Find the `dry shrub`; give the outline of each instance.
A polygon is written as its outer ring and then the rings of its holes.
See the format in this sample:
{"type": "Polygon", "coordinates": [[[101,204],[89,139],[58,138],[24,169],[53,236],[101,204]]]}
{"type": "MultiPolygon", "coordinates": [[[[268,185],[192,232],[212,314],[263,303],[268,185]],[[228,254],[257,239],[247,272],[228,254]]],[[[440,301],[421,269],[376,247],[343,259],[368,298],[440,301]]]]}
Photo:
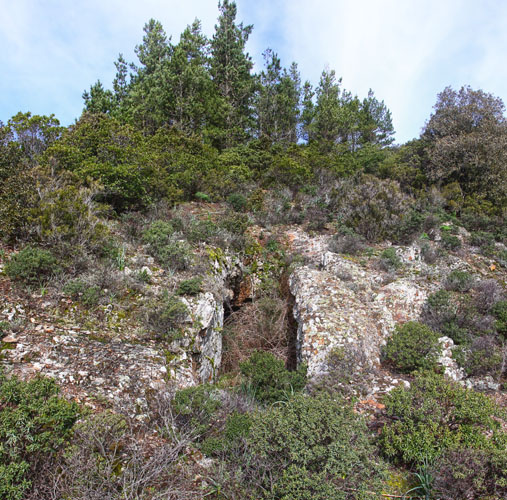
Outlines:
{"type": "Polygon", "coordinates": [[[265,296],[251,303],[247,303],[230,315],[225,324],[222,365],[222,372],[238,372],[240,363],[247,360],[256,350],[268,351],[272,353],[278,358],[286,359],[287,352],[289,320],[287,312],[287,300],[276,296],[265,296]]]}

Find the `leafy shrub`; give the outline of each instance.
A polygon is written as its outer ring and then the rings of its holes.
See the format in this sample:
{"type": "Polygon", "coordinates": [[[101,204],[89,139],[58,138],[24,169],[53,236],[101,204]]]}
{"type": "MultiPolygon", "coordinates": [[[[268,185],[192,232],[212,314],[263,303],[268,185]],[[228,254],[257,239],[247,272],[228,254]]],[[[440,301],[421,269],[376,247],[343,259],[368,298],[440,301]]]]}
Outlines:
{"type": "Polygon", "coordinates": [[[218,391],[210,385],[205,384],[180,390],[176,393],[172,403],[172,408],[176,418],[176,423],[180,430],[192,433],[194,439],[201,441],[209,434],[217,417],[218,412],[222,406],[218,391]]]}
{"type": "Polygon", "coordinates": [[[391,420],[382,430],[380,438],[380,445],[383,452],[387,457],[407,463],[419,463],[426,459],[431,460],[441,455],[444,451],[459,447],[478,449],[502,449],[507,443],[507,434],[501,430],[500,422],[493,417],[501,415],[501,409],[487,396],[465,388],[434,373],[428,373],[417,376],[408,389],[400,387],[395,389],[388,394],[385,400],[387,414],[391,420]]]}
{"type": "Polygon", "coordinates": [[[90,285],[79,279],[69,281],[63,288],[63,292],[71,297],[73,301],[78,301],[85,305],[90,307],[98,304],[101,294],[100,288],[96,286],[90,285]]]}
{"type": "Polygon", "coordinates": [[[180,329],[180,325],[188,316],[189,312],[187,306],[178,298],[174,296],[167,296],[162,298],[158,301],[149,305],[146,312],[146,322],[148,327],[153,331],[159,334],[164,338],[171,340],[179,338],[181,334],[180,329]]]}
{"type": "Polygon", "coordinates": [[[320,500],[337,499],[368,499],[380,492],[383,467],[377,459],[364,422],[347,403],[323,395],[313,398],[298,394],[285,404],[273,407],[265,412],[259,412],[254,417],[247,440],[248,446],[247,459],[254,469],[249,471],[266,491],[264,498],[302,500],[316,499],[320,500]]]}
{"type": "Polygon", "coordinates": [[[210,196],[205,193],[201,192],[196,192],[195,194],[195,198],[201,202],[210,202],[211,200],[210,196]]]}
{"type": "Polygon", "coordinates": [[[183,281],[179,285],[175,292],[176,295],[195,295],[199,294],[202,290],[202,282],[203,280],[201,276],[197,276],[183,281]]]}
{"type": "Polygon", "coordinates": [[[500,335],[505,339],[507,339],[507,300],[503,300],[497,302],[492,309],[492,313],[496,320],[494,325],[497,332],[500,335]]]}
{"type": "Polygon", "coordinates": [[[460,239],[456,236],[447,232],[442,232],[441,239],[441,244],[445,249],[453,251],[458,249],[461,247],[461,243],[460,239]]]}
{"type": "Polygon", "coordinates": [[[472,376],[491,375],[495,378],[501,376],[501,369],[503,358],[501,349],[498,345],[494,337],[490,335],[487,335],[473,339],[469,348],[465,352],[464,358],[460,363],[466,371],[467,375],[472,376]]]}
{"type": "Polygon", "coordinates": [[[430,265],[435,263],[437,261],[438,257],[438,253],[428,242],[425,242],[421,243],[421,254],[423,261],[430,265]]]}
{"type": "Polygon", "coordinates": [[[345,226],[341,226],[338,232],[334,235],[329,243],[329,251],[337,253],[344,253],[354,255],[364,250],[365,246],[364,238],[356,233],[351,229],[345,226]]]}
{"type": "Polygon", "coordinates": [[[227,199],[227,203],[232,207],[234,211],[238,212],[242,212],[246,210],[248,203],[248,201],[246,197],[241,194],[237,193],[233,193],[229,195],[227,199]]]}
{"type": "Polygon", "coordinates": [[[440,290],[428,296],[426,303],[424,304],[421,316],[422,321],[434,330],[442,332],[444,331],[446,326],[455,322],[456,320],[458,309],[457,305],[453,302],[451,292],[444,290],[440,290]]]}
{"type": "Polygon", "coordinates": [[[409,373],[421,369],[434,369],[438,358],[441,353],[441,347],[438,341],[439,336],[426,325],[416,322],[408,322],[400,326],[398,325],[394,333],[388,340],[383,350],[383,355],[386,360],[394,365],[395,368],[402,372],[409,373]]]}
{"type": "Polygon", "coordinates": [[[434,479],[433,484],[433,495],[442,500],[458,500],[486,498],[498,499],[507,497],[507,456],[504,452],[495,450],[488,451],[469,449],[448,450],[431,466],[431,473],[434,479]]]}
{"type": "Polygon", "coordinates": [[[401,220],[396,230],[396,240],[403,244],[410,244],[423,228],[427,219],[426,215],[416,210],[412,209],[407,214],[402,216],[401,220]]]}
{"type": "Polygon", "coordinates": [[[167,245],[172,241],[171,237],[175,231],[173,225],[169,222],[159,220],[155,220],[142,234],[143,243],[149,245],[151,251],[155,252],[159,252],[161,248],[167,245]]]}
{"type": "Polygon", "coordinates": [[[15,378],[8,379],[0,373],[0,443],[0,498],[7,500],[21,500],[37,474],[37,470],[51,454],[55,453],[70,437],[72,427],[79,417],[79,410],[76,403],[69,403],[58,396],[59,391],[54,381],[50,379],[37,378],[25,383],[15,378]]]}
{"type": "Polygon", "coordinates": [[[49,251],[35,247],[27,246],[21,250],[18,254],[13,255],[7,263],[5,267],[5,272],[11,279],[21,281],[28,285],[41,285],[49,280],[53,276],[59,273],[61,269],[58,265],[57,260],[49,251]]]}
{"type": "Polygon", "coordinates": [[[447,277],[444,285],[446,290],[452,291],[465,292],[469,291],[471,289],[474,282],[474,277],[467,272],[466,271],[454,270],[447,277]]]}
{"type": "Polygon", "coordinates": [[[352,180],[343,181],[338,187],[334,194],[336,201],[338,215],[345,225],[349,226],[369,241],[373,242],[396,237],[400,222],[409,209],[410,200],[400,189],[399,185],[396,181],[379,179],[371,175],[364,174],[352,180]]]}
{"type": "Polygon", "coordinates": [[[276,358],[272,353],[257,351],[248,360],[240,365],[240,369],[244,379],[244,384],[247,389],[252,392],[254,397],[260,402],[265,403],[273,403],[280,401],[287,400],[293,393],[300,392],[304,387],[306,383],[306,367],[303,365],[299,367],[297,371],[290,371],[285,368],[283,361],[276,358]]]}
{"type": "Polygon", "coordinates": [[[483,280],[477,283],[474,288],[475,292],[474,301],[477,308],[481,313],[489,313],[495,304],[503,299],[503,290],[497,281],[493,279],[483,280]]]}
{"type": "Polygon", "coordinates": [[[401,260],[396,253],[396,249],[391,247],[386,249],[382,252],[380,257],[379,264],[382,269],[386,271],[391,271],[396,270],[400,268],[402,264],[401,260]]]}

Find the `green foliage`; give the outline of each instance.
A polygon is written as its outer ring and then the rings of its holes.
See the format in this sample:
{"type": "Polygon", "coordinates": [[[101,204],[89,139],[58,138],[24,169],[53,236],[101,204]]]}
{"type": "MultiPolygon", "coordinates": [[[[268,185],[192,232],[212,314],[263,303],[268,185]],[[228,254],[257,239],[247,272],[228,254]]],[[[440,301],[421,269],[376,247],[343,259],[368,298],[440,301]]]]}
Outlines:
{"type": "Polygon", "coordinates": [[[174,340],[181,337],[181,323],[189,316],[189,311],[186,305],[176,296],[166,296],[148,304],[146,311],[146,324],[150,330],[158,334],[163,338],[169,340],[174,340]]]}
{"type": "Polygon", "coordinates": [[[495,318],[495,328],[499,335],[500,335],[505,339],[507,339],[507,300],[497,302],[493,307],[492,312],[495,318]]]}
{"type": "Polygon", "coordinates": [[[217,391],[210,385],[198,385],[200,386],[190,387],[177,392],[172,402],[172,408],[175,415],[178,427],[182,430],[190,431],[198,441],[202,441],[211,431],[218,413],[222,405],[217,391]]]}
{"type": "Polygon", "coordinates": [[[18,253],[13,255],[7,263],[5,267],[5,272],[11,279],[20,281],[27,285],[34,286],[43,284],[61,271],[56,258],[48,251],[35,247],[27,246],[18,253]]]}
{"type": "Polygon", "coordinates": [[[260,402],[268,404],[286,400],[296,393],[302,391],[306,383],[306,367],[303,365],[299,367],[297,371],[290,371],[285,368],[283,361],[276,358],[272,353],[257,351],[245,362],[240,364],[241,373],[244,378],[243,384],[250,393],[260,402]]]}
{"type": "Polygon", "coordinates": [[[445,281],[445,285],[446,290],[462,292],[468,292],[471,288],[475,281],[474,277],[467,272],[466,271],[454,270],[447,277],[445,281]]]}
{"type": "Polygon", "coordinates": [[[454,251],[458,249],[462,246],[460,239],[456,236],[447,232],[442,232],[441,239],[441,243],[442,247],[448,250],[454,251]]]}
{"type": "Polygon", "coordinates": [[[88,307],[92,307],[98,304],[101,296],[101,289],[96,286],[87,284],[87,283],[80,279],[75,279],[66,283],[63,288],[63,292],[71,297],[73,301],[78,301],[88,307]]]}
{"type": "Polygon", "coordinates": [[[388,340],[383,350],[383,355],[386,361],[392,363],[395,368],[402,372],[410,373],[420,369],[434,369],[438,358],[441,353],[441,347],[438,341],[439,335],[425,325],[415,322],[408,322],[400,326],[398,325],[394,333],[388,340]]]}
{"type": "Polygon", "coordinates": [[[420,463],[426,459],[431,460],[441,455],[444,451],[459,447],[474,449],[503,449],[507,442],[507,435],[501,429],[500,422],[493,417],[501,415],[501,409],[487,396],[465,388],[436,374],[426,373],[417,376],[409,388],[395,388],[385,399],[387,413],[391,420],[384,426],[380,438],[380,445],[383,452],[389,458],[407,463],[420,463]]]}
{"type": "Polygon", "coordinates": [[[365,243],[364,238],[351,229],[346,226],[340,226],[338,231],[332,238],[329,244],[329,250],[336,253],[344,253],[354,255],[361,252],[365,247],[365,243]]]}
{"type": "Polygon", "coordinates": [[[201,192],[197,192],[196,194],[195,192],[195,198],[200,201],[203,202],[210,202],[211,200],[209,196],[205,193],[201,192]]]}
{"type": "Polygon", "coordinates": [[[262,497],[275,500],[338,499],[366,499],[380,492],[382,467],[375,455],[374,449],[370,442],[364,421],[354,413],[347,403],[322,395],[316,398],[298,395],[285,403],[255,414],[248,438],[249,452],[257,469],[255,472],[266,492],[262,497]]]}
{"type": "Polygon", "coordinates": [[[183,270],[189,267],[191,256],[191,250],[186,242],[178,240],[173,237],[174,229],[171,223],[159,220],[152,223],[149,227],[143,234],[143,242],[148,245],[148,250],[159,262],[162,266],[176,270],[183,270]]]}
{"type": "Polygon", "coordinates": [[[195,277],[182,281],[178,286],[175,292],[176,295],[198,295],[202,290],[202,282],[203,280],[201,276],[195,276],[195,277]]]}
{"type": "Polygon", "coordinates": [[[507,497],[507,456],[503,450],[488,450],[458,449],[445,452],[430,469],[434,477],[433,490],[435,497],[444,500],[462,500],[466,498],[485,498],[498,499],[507,497]]]}
{"type": "Polygon", "coordinates": [[[396,270],[400,268],[402,264],[401,260],[396,253],[396,249],[391,247],[386,249],[381,253],[379,263],[382,269],[386,271],[392,271],[396,270]]]}
{"type": "Polygon", "coordinates": [[[21,500],[30,486],[38,466],[42,465],[47,456],[57,451],[70,437],[72,427],[79,417],[78,405],[66,401],[58,396],[58,388],[52,379],[36,378],[29,382],[23,382],[15,378],[8,379],[0,372],[0,498],[7,500],[21,500]]]}
{"type": "Polygon", "coordinates": [[[230,206],[237,212],[241,212],[245,211],[246,207],[247,207],[248,201],[246,197],[239,193],[233,193],[228,196],[227,201],[230,206]]]}

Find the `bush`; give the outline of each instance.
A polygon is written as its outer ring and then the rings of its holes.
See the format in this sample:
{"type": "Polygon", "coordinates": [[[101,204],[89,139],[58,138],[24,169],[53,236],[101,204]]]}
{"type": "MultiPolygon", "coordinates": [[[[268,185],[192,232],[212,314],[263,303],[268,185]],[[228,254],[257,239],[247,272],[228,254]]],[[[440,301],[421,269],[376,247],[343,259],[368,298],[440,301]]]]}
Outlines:
{"type": "Polygon", "coordinates": [[[255,414],[247,441],[248,445],[247,460],[255,467],[250,473],[265,492],[263,498],[285,500],[369,499],[381,490],[382,465],[375,455],[375,451],[369,439],[365,423],[346,402],[323,395],[313,398],[299,394],[285,404],[273,407],[267,411],[255,414]]]}
{"type": "Polygon", "coordinates": [[[393,390],[386,397],[385,402],[387,414],[390,420],[383,428],[380,438],[380,445],[383,452],[389,458],[409,464],[422,462],[426,459],[430,461],[439,456],[445,451],[460,447],[475,449],[496,449],[501,450],[507,445],[507,434],[501,430],[501,423],[495,418],[501,415],[501,409],[487,396],[465,388],[434,373],[419,374],[408,389],[400,387],[393,390]]]}
{"type": "Polygon", "coordinates": [[[460,363],[465,370],[468,376],[476,376],[491,375],[497,379],[501,374],[502,364],[503,358],[501,349],[496,342],[495,338],[489,335],[485,335],[474,339],[469,348],[465,353],[464,359],[460,363]]]}
{"type": "Polygon", "coordinates": [[[178,285],[178,287],[175,292],[176,295],[197,295],[202,292],[202,282],[203,280],[201,276],[197,276],[183,281],[178,285]]]}
{"type": "Polygon", "coordinates": [[[475,292],[474,302],[478,310],[483,314],[489,313],[495,304],[503,299],[503,290],[497,281],[493,279],[479,281],[474,288],[475,292]]]}
{"type": "Polygon", "coordinates": [[[268,352],[257,351],[245,362],[240,364],[240,369],[244,379],[243,383],[246,390],[250,391],[256,400],[263,403],[273,403],[286,400],[295,393],[302,391],[306,383],[306,367],[303,365],[299,367],[297,371],[288,371],[285,367],[283,362],[268,352]]]}
{"type": "Polygon", "coordinates": [[[402,264],[401,260],[396,253],[396,249],[391,247],[386,249],[382,252],[380,257],[379,264],[382,269],[386,271],[392,271],[396,270],[400,268],[402,264]]]}
{"type": "Polygon", "coordinates": [[[503,300],[497,302],[492,309],[492,313],[495,318],[494,326],[498,334],[507,340],[507,300],[503,300]]]}
{"type": "Polygon", "coordinates": [[[424,323],[434,330],[441,332],[443,332],[446,326],[456,321],[458,309],[457,305],[453,302],[451,292],[444,290],[440,290],[428,296],[427,300],[423,307],[421,315],[422,322],[424,323]]]}
{"type": "Polygon", "coordinates": [[[458,249],[461,248],[461,243],[460,239],[456,236],[447,232],[443,232],[441,236],[441,244],[443,248],[453,251],[458,249]]]}
{"type": "Polygon", "coordinates": [[[507,456],[504,452],[495,450],[490,451],[467,449],[448,450],[433,465],[430,472],[434,479],[433,484],[433,492],[436,498],[443,500],[470,500],[482,498],[489,498],[494,499],[507,498],[507,456]]]}
{"type": "Polygon", "coordinates": [[[467,272],[466,271],[454,270],[447,277],[444,285],[446,290],[453,291],[464,292],[468,292],[472,288],[474,281],[474,277],[467,272]]]}
{"type": "Polygon", "coordinates": [[[146,322],[148,327],[152,330],[168,340],[174,340],[181,337],[182,332],[180,326],[183,321],[188,317],[189,312],[187,306],[178,298],[174,296],[166,296],[156,302],[149,305],[146,312],[146,322]]]}
{"type": "Polygon", "coordinates": [[[26,246],[17,254],[13,255],[7,263],[5,267],[5,272],[11,279],[21,281],[28,285],[42,285],[55,275],[61,271],[56,259],[49,251],[30,246],[26,246]]]}
{"type": "Polygon", "coordinates": [[[364,238],[356,233],[351,229],[345,226],[341,226],[337,234],[334,235],[329,243],[329,251],[336,253],[344,253],[354,255],[364,250],[365,246],[364,238]]]}
{"type": "Polygon", "coordinates": [[[407,322],[401,326],[397,326],[395,331],[389,339],[383,350],[383,355],[386,361],[392,363],[395,368],[404,373],[409,373],[421,369],[435,369],[437,365],[437,360],[441,353],[441,347],[438,341],[439,336],[427,326],[417,322],[407,322]]]}
{"type": "Polygon", "coordinates": [[[229,195],[227,199],[227,203],[232,207],[234,211],[238,212],[242,212],[246,210],[248,203],[248,201],[246,197],[241,194],[237,193],[233,193],[229,195]]]}
{"type": "Polygon", "coordinates": [[[72,300],[81,302],[84,305],[90,307],[97,305],[99,301],[101,294],[101,289],[96,286],[90,285],[79,279],[69,281],[63,288],[63,292],[68,295],[72,298],[72,300]]]}
{"type": "Polygon", "coordinates": [[[15,378],[8,379],[0,373],[0,498],[7,500],[21,500],[37,475],[37,471],[49,457],[64,445],[71,435],[72,427],[79,417],[78,405],[66,401],[58,396],[59,391],[54,381],[50,379],[38,378],[26,383],[15,378]]]}
{"type": "Polygon", "coordinates": [[[180,431],[190,432],[195,440],[202,441],[209,434],[217,417],[218,412],[222,405],[218,392],[210,385],[198,385],[200,386],[190,387],[177,392],[172,402],[172,408],[175,415],[177,425],[180,431]]]}

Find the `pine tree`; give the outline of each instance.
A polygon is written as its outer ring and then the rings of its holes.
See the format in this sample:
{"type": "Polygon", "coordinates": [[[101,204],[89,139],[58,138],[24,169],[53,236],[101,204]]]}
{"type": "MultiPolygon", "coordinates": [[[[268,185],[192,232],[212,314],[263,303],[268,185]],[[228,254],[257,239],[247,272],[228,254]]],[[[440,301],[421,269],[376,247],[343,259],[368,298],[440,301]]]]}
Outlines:
{"type": "Polygon", "coordinates": [[[222,132],[222,146],[230,146],[245,138],[251,129],[252,123],[252,111],[251,107],[254,88],[254,79],[250,72],[253,66],[251,58],[245,51],[245,46],[253,27],[250,25],[236,24],[237,7],[234,1],[224,0],[219,3],[219,17],[211,43],[211,75],[220,95],[224,101],[224,110],[221,124],[222,132]]]}

